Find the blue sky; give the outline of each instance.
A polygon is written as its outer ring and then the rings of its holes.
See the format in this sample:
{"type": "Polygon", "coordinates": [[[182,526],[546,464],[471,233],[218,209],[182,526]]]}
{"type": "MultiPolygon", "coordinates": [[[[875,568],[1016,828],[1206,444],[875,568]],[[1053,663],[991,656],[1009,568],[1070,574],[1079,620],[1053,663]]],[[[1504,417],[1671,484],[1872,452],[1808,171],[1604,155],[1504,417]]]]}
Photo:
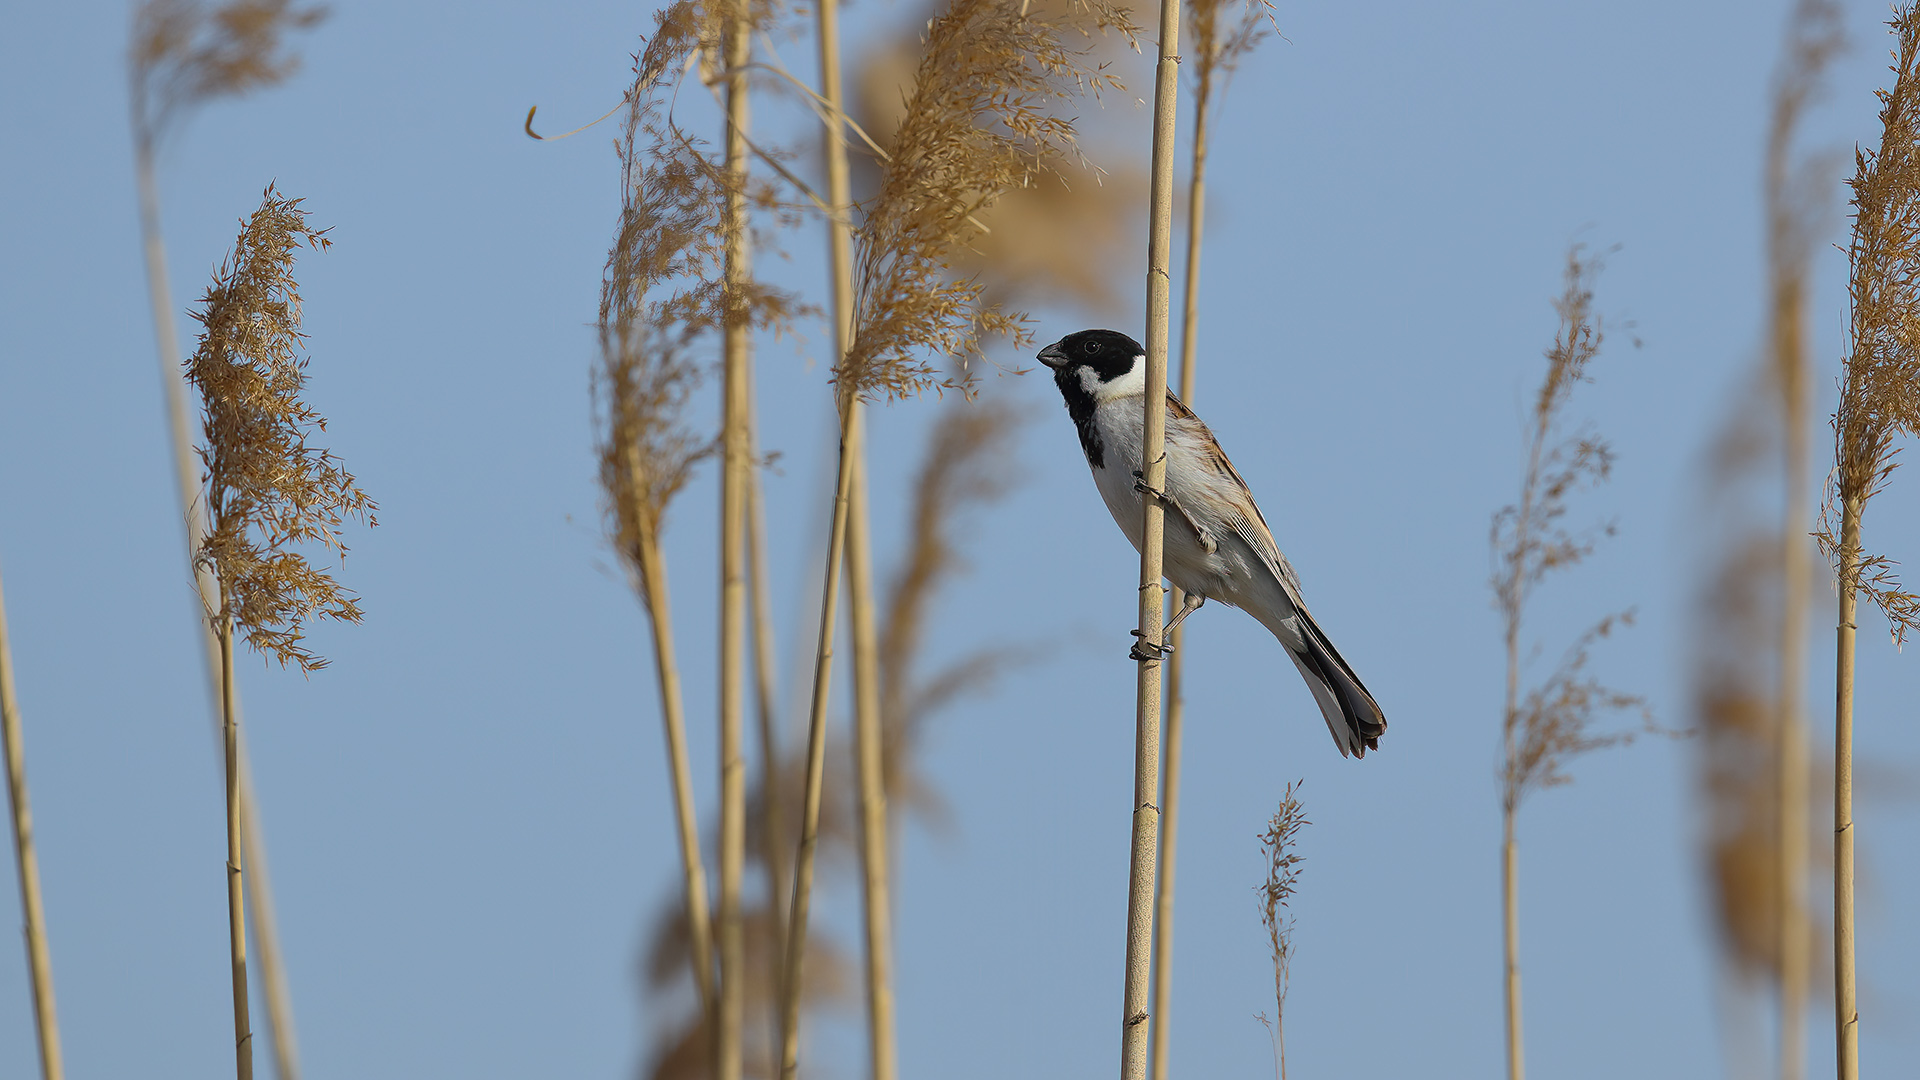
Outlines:
{"type": "MultiPolygon", "coordinates": [[[[1615,441],[1615,480],[1576,510],[1621,527],[1595,560],[1541,594],[1550,645],[1603,610],[1637,604],[1641,624],[1597,654],[1602,673],[1684,727],[1702,451],[1754,359],[1761,317],[1759,156],[1784,4],[1279,4],[1282,30],[1236,77],[1216,131],[1198,405],[1252,485],[1321,622],[1385,707],[1393,726],[1377,756],[1340,760],[1290,665],[1250,618],[1211,606],[1188,624],[1193,676],[1178,894],[1174,1066],[1184,1076],[1268,1076],[1269,977],[1253,891],[1263,874],[1255,837],[1288,781],[1301,779],[1309,816],[1288,1032],[1290,1069],[1305,1077],[1491,1076],[1501,1065],[1496,768],[1502,653],[1486,586],[1488,518],[1517,488],[1520,414],[1538,375],[1567,244],[1620,245],[1598,285],[1598,307],[1621,326],[1573,407],[1615,441]]],[[[647,14],[631,5],[344,3],[304,42],[305,68],[286,88],[204,110],[169,148],[162,171],[170,265],[180,307],[194,299],[268,180],[303,198],[336,246],[302,261],[314,403],[331,419],[327,438],[381,505],[379,530],[358,535],[342,577],[365,597],[367,624],[313,635],[334,666],[308,680],[249,663],[241,679],[303,1045],[311,1077],[629,1075],[657,1025],[636,973],[646,925],[674,896],[676,864],[643,620],[599,535],[587,389],[598,278],[619,195],[609,130],[542,145],[519,133],[528,104],[557,130],[615,103],[647,14]]],[[[123,75],[124,5],[31,5],[0,41],[0,365],[0,543],[70,1075],[207,1076],[229,1064],[220,804],[139,256],[123,75]]],[[[1015,492],[964,539],[972,574],[941,606],[932,650],[950,659],[1010,632],[1050,643],[1047,656],[939,720],[925,762],[955,812],[951,831],[904,831],[896,913],[902,1070],[913,1077],[1105,1075],[1116,1054],[1131,767],[1133,555],[1101,507],[1051,385],[1007,374],[986,387],[1030,407],[1015,492]]],[[[1522,925],[1529,1054],[1540,1076],[1733,1073],[1701,880],[1692,743],[1652,738],[1578,762],[1575,784],[1536,796],[1522,818],[1522,925]]],[[[1920,932],[1899,916],[1920,901],[1920,821],[1910,800],[1861,799],[1864,1066],[1886,1076],[1920,1067],[1920,932]]],[[[764,444],[784,455],[768,484],[782,655],[802,649],[830,434],[818,329],[759,351],[764,444]]],[[[668,540],[704,815],[713,814],[711,472],[676,504],[668,540]]],[[[1868,614],[1861,637],[1859,755],[1886,767],[1920,764],[1920,674],[1868,614]]],[[[1886,67],[1881,6],[1856,3],[1830,93],[1810,119],[1808,147],[1841,152],[1877,135],[1871,92],[1886,67]]],[[[878,559],[891,566],[930,400],[875,415],[878,559]]],[[[0,947],[0,1075],[34,1068],[23,956],[0,947]]],[[[1823,415],[1831,409],[1845,262],[1822,251],[1814,316],[1823,415]]],[[[1901,557],[1920,533],[1920,496],[1903,473],[1870,513],[1868,542],[1901,557]]],[[[768,276],[817,291],[820,246],[803,230],[768,276]]],[[[1814,736],[1830,733],[1831,638],[1811,634],[1814,736]]],[[[815,1032],[820,1059],[857,1075],[855,1015],[815,1032]]],[[[844,16],[855,43],[918,13],[865,0],[844,16]]],[[[816,906],[827,926],[851,930],[855,896],[831,887],[816,906]]],[[[1088,324],[1085,312],[1040,310],[1042,342],[1088,324]]],[[[1144,110],[1115,98],[1101,123],[1144,136],[1144,110]]],[[[1831,1061],[1826,1005],[1815,1005],[1810,1062],[1831,1061]]],[[[1120,72],[1144,93],[1149,62],[1132,57],[1120,72]]],[[[1100,320],[1137,333],[1138,305],[1100,320]]],[[[798,130],[772,102],[762,123],[798,130]]]]}

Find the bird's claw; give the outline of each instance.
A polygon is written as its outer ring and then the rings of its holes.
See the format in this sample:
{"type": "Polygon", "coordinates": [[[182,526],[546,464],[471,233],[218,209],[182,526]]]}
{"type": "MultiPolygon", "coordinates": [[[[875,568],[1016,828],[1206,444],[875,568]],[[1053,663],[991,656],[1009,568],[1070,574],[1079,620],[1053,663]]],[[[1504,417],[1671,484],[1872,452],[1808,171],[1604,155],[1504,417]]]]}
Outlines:
{"type": "Polygon", "coordinates": [[[1164,504],[1170,504],[1172,500],[1161,490],[1153,488],[1145,483],[1143,473],[1137,469],[1133,473],[1135,480],[1133,487],[1136,492],[1150,495],[1164,504]]]}
{"type": "MultiPolygon", "coordinates": [[[[1142,640],[1136,640],[1129,653],[1129,658],[1135,661],[1165,661],[1174,651],[1172,644],[1152,644],[1142,640]]],[[[1128,632],[1137,639],[1142,638],[1142,632],[1136,628],[1128,632]]]]}

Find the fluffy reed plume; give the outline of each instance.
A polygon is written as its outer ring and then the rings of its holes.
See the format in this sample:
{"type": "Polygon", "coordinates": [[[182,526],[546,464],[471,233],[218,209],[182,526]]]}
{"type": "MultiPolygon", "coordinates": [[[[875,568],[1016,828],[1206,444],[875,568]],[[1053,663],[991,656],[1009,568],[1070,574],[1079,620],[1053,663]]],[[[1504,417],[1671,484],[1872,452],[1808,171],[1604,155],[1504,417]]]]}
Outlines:
{"type": "Polygon", "coordinates": [[[921,770],[923,741],[932,718],[963,696],[984,694],[1003,670],[1033,659],[1034,648],[1007,644],[977,649],[931,673],[921,673],[927,626],[942,590],[968,569],[959,549],[965,523],[1008,492],[1012,450],[1027,419],[1026,414],[992,397],[955,398],[944,405],[929,437],[910,488],[913,492],[902,559],[889,581],[879,637],[880,713],[884,721],[885,777],[889,806],[899,811],[913,811],[938,824],[948,819],[944,800],[921,770]]]}
{"type": "Polygon", "coordinates": [[[339,558],[346,554],[340,531],[349,518],[372,525],[375,506],[330,453],[309,443],[325,426],[325,419],[301,398],[306,382],[301,302],[292,272],[296,248],[323,249],[330,245],[323,232],[311,229],[298,199],[282,198],[270,184],[259,207],[247,221],[194,316],[204,326],[199,346],[186,365],[186,380],[200,392],[203,408],[204,497],[211,528],[195,554],[195,565],[209,571],[218,585],[218,604],[205,612],[220,646],[227,804],[228,893],[237,1069],[242,1080],[253,1075],[248,1011],[237,723],[233,690],[233,640],[236,627],[255,651],[309,673],[327,664],[303,644],[306,622],[317,617],[357,623],[362,616],[357,600],[297,548],[316,544],[339,558]]]}
{"type": "MultiPolygon", "coordinates": [[[[1105,167],[1083,170],[1078,159],[1052,156],[1027,186],[1007,191],[991,206],[973,215],[983,231],[954,253],[953,270],[962,277],[979,279],[988,303],[1069,304],[1100,312],[1122,308],[1122,292],[1133,284],[1126,260],[1137,236],[1128,225],[1130,211],[1146,198],[1146,175],[1128,159],[1134,114],[1102,111],[1076,118],[1076,145],[1105,167]]],[[[904,35],[863,53],[855,80],[855,111],[863,129],[884,152],[891,150],[913,86],[920,46],[918,38],[904,35]]],[[[879,180],[879,158],[861,158],[854,177],[861,195],[871,195],[879,180]]],[[[1073,0],[1033,0],[1028,9],[1053,20],[1073,16],[1073,0]]],[[[1131,36],[1116,35],[1096,42],[1106,56],[1131,43],[1131,36]]],[[[926,4],[927,17],[937,13],[939,4],[926,4]]],[[[1127,4],[1130,20],[1137,5],[1127,4]]]]}
{"type": "MultiPolygon", "coordinates": [[[[1194,119],[1188,197],[1187,246],[1184,284],[1179,394],[1191,406],[1195,395],[1199,312],[1199,274],[1204,224],[1209,125],[1216,81],[1224,84],[1240,60],[1258,44],[1271,24],[1271,5],[1264,0],[1245,0],[1236,20],[1224,0],[1194,0],[1189,9],[1195,88],[1194,119]]],[[[1167,1076],[1170,1056],[1170,1007],[1172,987],[1172,939],[1184,708],[1184,629],[1177,626],[1169,642],[1173,649],[1166,671],[1166,709],[1160,801],[1162,830],[1157,873],[1152,967],[1151,1078],[1161,1080],[1167,1076]]],[[[1169,598],[1175,611],[1182,609],[1186,595],[1176,587],[1169,598]]]]}
{"type": "Polygon", "coordinates": [[[1775,951],[1780,963],[1779,1063],[1782,1080],[1798,1080],[1804,1064],[1804,1021],[1809,945],[1805,910],[1807,739],[1804,715],[1807,614],[1812,576],[1803,546],[1808,517],[1808,432],[1811,416],[1811,370],[1805,336],[1811,249],[1831,179],[1816,163],[1795,163],[1793,141],[1803,113],[1819,89],[1824,66],[1841,45],[1840,12],[1832,0],[1801,0],[1789,17],[1784,53],[1775,80],[1766,156],[1765,182],[1768,238],[1770,350],[1774,377],[1780,394],[1782,446],[1784,456],[1780,570],[1778,706],[1774,840],[1780,847],[1774,862],[1779,879],[1775,887],[1782,914],[1773,922],[1780,938],[1775,951]]]}
{"type": "Polygon", "coordinates": [[[0,751],[4,752],[12,837],[19,887],[38,1050],[43,1080],[61,1080],[63,1069],[50,961],[25,771],[22,726],[15,688],[3,593],[0,593],[0,751]]]}
{"type": "MultiPolygon", "coordinates": [[[[287,36],[318,24],[324,11],[318,7],[297,8],[283,0],[238,0],[212,8],[187,0],[146,0],[135,9],[128,58],[132,124],[144,257],[175,466],[176,488],[189,554],[199,551],[206,529],[202,508],[195,505],[199,484],[161,225],[155,160],[165,139],[205,102],[244,94],[282,82],[297,68],[297,57],[283,49],[287,36]]],[[[298,1080],[298,1055],[288,983],[281,961],[263,835],[253,796],[251,776],[242,743],[239,784],[254,925],[277,1069],[281,1080],[298,1080]]],[[[213,704],[222,701],[219,646],[201,623],[202,650],[213,704]]],[[[203,607],[217,605],[217,586],[206,573],[195,573],[203,607]]],[[[221,708],[210,710],[216,732],[222,730],[221,708]]]]}
{"type": "Polygon", "coordinates": [[[1524,1077],[1518,956],[1516,816],[1522,800],[1533,790],[1570,782],[1563,768],[1574,756],[1630,740],[1627,733],[1595,733],[1594,723],[1604,712],[1645,707],[1641,698],[1610,689],[1585,670],[1592,647],[1619,626],[1631,625],[1632,611],[1606,615],[1574,640],[1550,674],[1523,692],[1522,626],[1533,591],[1549,573],[1574,567],[1592,553],[1600,536],[1612,534],[1612,526],[1577,531],[1565,525],[1569,495],[1607,480],[1613,458],[1610,446],[1589,427],[1567,432],[1565,412],[1575,387],[1591,379],[1586,370],[1601,348],[1604,335],[1592,308],[1592,282],[1601,267],[1599,257],[1584,258],[1578,245],[1568,252],[1563,293],[1554,303],[1560,321],[1553,345],[1546,351],[1547,369],[1525,428],[1524,469],[1519,500],[1494,514],[1490,539],[1495,565],[1491,583],[1504,628],[1506,695],[1502,727],[1502,766],[1499,774],[1503,820],[1503,903],[1508,1076],[1512,1080],[1524,1077]]]}
{"type": "Polygon", "coordinates": [[[1910,2],[1897,8],[1890,24],[1897,38],[1893,88],[1879,90],[1883,135],[1878,151],[1856,151],[1856,171],[1851,183],[1855,213],[1849,253],[1850,346],[1834,423],[1836,457],[1818,539],[1835,567],[1839,597],[1836,692],[1834,916],[1837,1064],[1842,1080],[1858,1076],[1858,1019],[1855,972],[1852,777],[1853,700],[1857,597],[1863,593],[1884,613],[1896,645],[1920,622],[1920,597],[1902,588],[1887,557],[1863,552],[1860,532],[1866,504],[1885,487],[1897,465],[1895,439],[1920,434],[1920,69],[1920,16],[1910,2]]]}
{"type": "MultiPolygon", "coordinates": [[[[941,378],[932,358],[979,356],[984,335],[1003,333],[1024,341],[1020,316],[1002,311],[987,300],[981,282],[952,276],[953,255],[979,232],[976,214],[1039,173],[1042,157],[1070,149],[1075,129],[1050,108],[1084,91],[1118,84],[1063,43],[1063,30],[1127,26],[1121,13],[1095,5],[1071,25],[1047,19],[1006,0],[959,0],[930,22],[913,92],[875,197],[865,203],[854,236],[852,304],[835,303],[842,349],[834,368],[842,435],[813,681],[800,843],[795,868],[782,1013],[782,1076],[797,1070],[799,998],[807,933],[840,568],[847,555],[850,509],[859,473],[863,400],[894,398],[964,381],[941,378]]],[[[877,944],[886,930],[869,916],[869,1009],[876,1068],[888,1069],[884,1030],[889,1023],[877,944]]],[[[875,842],[884,835],[884,811],[873,768],[863,768],[866,832],[875,842]]],[[[877,859],[884,844],[867,843],[868,882],[885,878],[877,859]]],[[[870,737],[861,744],[862,762],[878,763],[881,752],[870,737]]],[[[871,883],[865,889],[870,914],[878,911],[879,894],[871,883]]],[[[829,153],[842,135],[829,135],[829,153]]]]}
{"type": "Polygon", "coordinates": [[[599,432],[597,451],[608,533],[649,618],[683,874],[682,913],[690,938],[689,961],[707,1026],[717,1005],[711,928],[685,737],[685,725],[660,531],[667,506],[712,444],[690,432],[681,414],[702,373],[689,349],[718,324],[712,282],[723,255],[715,228],[721,196],[708,171],[687,157],[695,151],[666,134],[650,86],[693,44],[694,6],[681,3],[659,14],[657,33],[636,65],[622,137],[616,144],[622,175],[622,211],[603,275],[598,325],[601,356],[593,381],[599,432]]]}
{"type": "Polygon", "coordinates": [[[1261,919],[1268,933],[1269,952],[1274,973],[1275,1013],[1270,1020],[1262,1014],[1257,1017],[1268,1028],[1274,1048],[1276,1073],[1280,1080],[1285,1080],[1284,1008],[1289,987],[1290,965],[1294,949],[1292,935],[1296,919],[1287,909],[1297,887],[1303,857],[1295,851],[1298,831],[1312,823],[1304,817],[1304,808],[1297,796],[1298,782],[1289,784],[1277,809],[1260,838],[1263,860],[1267,867],[1267,879],[1257,890],[1261,899],[1261,919]]]}

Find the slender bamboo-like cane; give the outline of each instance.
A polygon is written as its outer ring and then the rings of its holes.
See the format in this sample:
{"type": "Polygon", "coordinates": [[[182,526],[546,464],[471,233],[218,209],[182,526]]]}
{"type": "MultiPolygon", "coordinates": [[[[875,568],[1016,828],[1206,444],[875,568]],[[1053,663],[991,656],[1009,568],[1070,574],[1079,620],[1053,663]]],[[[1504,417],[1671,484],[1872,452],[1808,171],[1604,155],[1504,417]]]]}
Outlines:
{"type": "Polygon", "coordinates": [[[1516,808],[1508,807],[1503,812],[1502,881],[1502,897],[1506,1034],[1506,1052],[1509,1080],[1524,1080],[1525,1068],[1522,1026],[1519,951],[1517,876],[1517,845],[1515,835],[1516,808]]]}
{"type": "MultiPolygon", "coordinates": [[[[638,547],[653,642],[656,673],[669,758],[670,778],[683,866],[686,917],[696,984],[709,1025],[715,1020],[716,992],[714,981],[712,932],[685,733],[684,708],[672,628],[668,578],[657,537],[652,529],[640,529],[638,547]]],[[[629,442],[625,450],[626,465],[636,491],[640,489],[638,448],[629,442]]]]}
{"type": "Polygon", "coordinates": [[[238,720],[235,707],[232,628],[230,619],[222,614],[220,629],[222,684],[223,743],[225,754],[226,821],[227,835],[227,895],[229,910],[230,951],[237,1074],[239,1080],[251,1080],[253,1069],[246,952],[246,933],[241,832],[240,796],[238,780],[238,720]]]}
{"type": "Polygon", "coordinates": [[[22,728],[13,675],[3,593],[0,593],[0,748],[4,749],[17,875],[20,891],[42,1080],[61,1080],[63,1071],[51,967],[25,771],[22,728]]]}
{"type": "MultiPolygon", "coordinates": [[[[1122,1020],[1121,1073],[1123,1080],[1146,1080],[1148,1060],[1150,970],[1152,963],[1155,882],[1160,810],[1154,803],[1159,787],[1162,660],[1152,658],[1161,642],[1165,597],[1162,581],[1164,508],[1158,498],[1143,498],[1143,521],[1138,595],[1141,656],[1137,666],[1135,772],[1133,793],[1127,938],[1122,1020]]],[[[1164,429],[1170,295],[1170,267],[1180,11],[1178,0],[1161,0],[1151,161],[1144,416],[1142,456],[1143,483],[1152,490],[1162,490],[1165,482],[1164,429]]]]}
{"type": "Polygon", "coordinates": [[[884,783],[883,754],[878,678],[878,650],[872,587],[871,551],[867,512],[866,454],[863,440],[852,444],[853,470],[847,549],[855,693],[855,732],[854,747],[858,795],[868,1022],[873,1080],[894,1080],[897,1072],[893,1014],[888,811],[884,783]]]}
{"type": "Polygon", "coordinates": [[[724,387],[720,649],[720,892],[718,942],[721,974],[716,1078],[738,1080],[741,1075],[745,974],[740,885],[744,868],[745,768],[741,742],[743,679],[745,586],[743,533],[748,472],[746,367],[750,328],[745,308],[750,269],[748,264],[747,179],[748,69],[751,46],[751,15],[748,0],[733,0],[726,39],[727,94],[726,165],[729,180],[726,271],[728,311],[724,343],[725,383],[724,387]]]}
{"type": "MultiPolygon", "coordinates": [[[[767,880],[769,919],[773,933],[772,947],[768,950],[769,986],[779,987],[785,952],[786,923],[782,902],[787,896],[783,858],[785,849],[784,794],[781,779],[774,644],[762,478],[757,437],[757,413],[750,361],[748,365],[748,407],[747,564],[749,576],[749,616],[754,644],[756,717],[762,762],[762,857],[767,880]]],[[[774,1039],[780,1034],[777,1009],[770,1012],[774,1039]]]]}
{"type": "MultiPolygon", "coordinates": [[[[1165,1080],[1168,1073],[1174,895],[1184,707],[1184,627],[1176,627],[1170,640],[1174,652],[1167,665],[1166,721],[1163,741],[1162,814],[1153,952],[1153,1012],[1151,1020],[1151,1080],[1165,1080]]],[[[1190,408],[1194,401],[1197,346],[1200,259],[1205,200],[1208,116],[1213,74],[1213,65],[1202,63],[1200,67],[1195,96],[1194,126],[1188,212],[1179,395],[1190,408]]],[[[1184,592],[1172,589],[1171,604],[1176,611],[1184,607],[1184,592]]]]}
{"type": "Polygon", "coordinates": [[[781,990],[781,1079],[790,1080],[797,1072],[800,1003],[812,881],[817,843],[825,751],[826,725],[841,567],[844,558],[854,456],[848,451],[857,443],[862,411],[855,396],[841,394],[841,435],[833,513],[828,546],[811,703],[802,818],[788,927],[788,948],[781,990]]]}
{"type": "Polygon", "coordinates": [[[1857,594],[1860,576],[1860,534],[1863,503],[1855,497],[1843,501],[1837,641],[1834,827],[1834,904],[1837,1080],[1858,1080],[1858,1014],[1856,980],[1854,906],[1854,876],[1855,852],[1852,809],[1853,715],[1857,594]]]}
{"type": "MultiPolygon", "coordinates": [[[[191,444],[191,427],[159,215],[160,210],[152,147],[136,139],[136,169],[144,257],[154,329],[167,402],[166,411],[188,553],[199,552],[205,533],[204,510],[196,502],[200,488],[197,463],[191,444]]],[[[288,982],[280,949],[262,828],[259,819],[244,736],[237,744],[238,780],[243,847],[249,872],[246,879],[278,1080],[299,1080],[297,1040],[288,982]]],[[[197,619],[209,684],[214,732],[224,748],[224,687],[219,642],[204,620],[197,619]]],[[[206,610],[217,609],[218,586],[208,569],[195,568],[195,584],[206,610]]],[[[237,718],[241,713],[236,691],[231,708],[237,718]]]]}
{"type": "MultiPolygon", "coordinates": [[[[830,683],[840,571],[845,549],[855,459],[849,451],[857,446],[861,407],[856,395],[842,394],[839,403],[841,435],[832,521],[830,528],[809,722],[802,819],[787,927],[787,947],[780,988],[780,1077],[785,1080],[796,1075],[804,958],[824,766],[826,713],[830,683]]],[[[825,130],[824,153],[831,213],[827,221],[835,358],[843,358],[851,343],[853,315],[851,236],[848,215],[850,201],[845,132],[840,120],[843,99],[837,23],[837,0],[819,0],[816,7],[821,96],[826,102],[831,120],[825,130]]]]}

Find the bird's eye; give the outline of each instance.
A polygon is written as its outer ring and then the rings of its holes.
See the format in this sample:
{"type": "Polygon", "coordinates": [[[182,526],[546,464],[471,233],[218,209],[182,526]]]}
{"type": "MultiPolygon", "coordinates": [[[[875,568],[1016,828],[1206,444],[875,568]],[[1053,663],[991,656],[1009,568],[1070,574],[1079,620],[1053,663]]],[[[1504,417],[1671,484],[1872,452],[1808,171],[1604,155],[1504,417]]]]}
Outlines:
{"type": "Polygon", "coordinates": [[[1097,354],[1100,350],[1100,346],[1098,342],[1094,341],[1088,341],[1083,343],[1082,349],[1085,354],[1090,355],[1097,354]]]}

